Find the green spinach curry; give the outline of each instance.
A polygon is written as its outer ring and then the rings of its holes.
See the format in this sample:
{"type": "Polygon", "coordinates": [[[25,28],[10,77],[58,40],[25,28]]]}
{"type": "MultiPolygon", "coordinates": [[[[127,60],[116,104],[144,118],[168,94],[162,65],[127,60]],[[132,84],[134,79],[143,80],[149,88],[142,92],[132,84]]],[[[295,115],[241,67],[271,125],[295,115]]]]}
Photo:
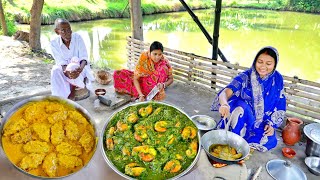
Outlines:
{"type": "Polygon", "coordinates": [[[159,103],[149,103],[147,104],[141,104],[134,106],[130,106],[115,114],[108,124],[104,133],[104,141],[105,152],[108,158],[119,171],[129,176],[140,179],[167,179],[178,175],[190,166],[197,154],[198,150],[198,141],[197,128],[187,116],[175,108],[159,103]]]}

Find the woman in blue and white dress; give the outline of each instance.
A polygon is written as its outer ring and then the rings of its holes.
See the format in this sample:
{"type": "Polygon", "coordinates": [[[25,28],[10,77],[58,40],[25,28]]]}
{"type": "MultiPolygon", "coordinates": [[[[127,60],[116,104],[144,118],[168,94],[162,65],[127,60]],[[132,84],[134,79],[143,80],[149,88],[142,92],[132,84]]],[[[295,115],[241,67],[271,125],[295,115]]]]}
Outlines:
{"type": "Polygon", "coordinates": [[[251,68],[241,73],[232,80],[232,82],[219,92],[215,98],[211,107],[211,111],[219,111],[222,117],[218,125],[219,128],[224,128],[225,125],[223,119],[230,123],[229,130],[243,137],[248,142],[251,147],[254,147],[258,150],[264,152],[276,147],[277,141],[274,129],[279,127],[282,123],[285,117],[286,105],[286,99],[284,95],[284,84],[282,75],[279,72],[275,70],[279,60],[279,56],[277,50],[274,48],[269,46],[261,49],[257,54],[251,68]]]}

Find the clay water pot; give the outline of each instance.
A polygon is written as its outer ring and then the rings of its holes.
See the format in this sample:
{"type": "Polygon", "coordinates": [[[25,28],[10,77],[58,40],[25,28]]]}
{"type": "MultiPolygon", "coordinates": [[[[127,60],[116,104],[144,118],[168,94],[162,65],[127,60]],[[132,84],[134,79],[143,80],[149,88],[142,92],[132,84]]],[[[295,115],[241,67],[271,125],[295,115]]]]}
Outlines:
{"type": "Polygon", "coordinates": [[[287,121],[286,125],[283,130],[282,133],[283,142],[287,145],[293,146],[296,142],[300,141],[301,135],[300,126],[303,122],[303,121],[297,118],[295,118],[291,117],[293,118],[288,118],[287,121]]]}

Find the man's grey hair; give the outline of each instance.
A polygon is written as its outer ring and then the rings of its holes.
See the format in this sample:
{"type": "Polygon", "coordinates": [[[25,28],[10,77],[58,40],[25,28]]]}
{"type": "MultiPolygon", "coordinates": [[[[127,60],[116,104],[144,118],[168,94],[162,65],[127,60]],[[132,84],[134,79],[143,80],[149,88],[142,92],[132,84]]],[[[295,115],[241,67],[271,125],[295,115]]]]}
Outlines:
{"type": "Polygon", "coordinates": [[[60,24],[64,24],[65,23],[69,24],[71,23],[67,20],[63,18],[58,18],[56,19],[54,25],[55,23],[55,29],[57,29],[60,24]]]}

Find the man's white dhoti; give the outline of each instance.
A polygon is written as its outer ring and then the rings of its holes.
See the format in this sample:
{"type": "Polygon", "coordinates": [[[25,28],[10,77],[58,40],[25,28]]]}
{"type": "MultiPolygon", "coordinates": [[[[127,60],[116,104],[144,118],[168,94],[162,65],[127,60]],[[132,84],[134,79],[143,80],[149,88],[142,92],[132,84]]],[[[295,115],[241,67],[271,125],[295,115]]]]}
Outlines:
{"type": "MultiPolygon", "coordinates": [[[[71,92],[70,87],[70,81],[74,80],[72,79],[70,79],[65,76],[63,72],[62,66],[56,65],[54,65],[51,71],[51,89],[52,95],[67,98],[71,92]]],[[[94,76],[93,78],[92,74],[87,72],[88,71],[87,68],[84,68],[84,69],[77,79],[80,81],[84,82],[84,78],[87,77],[87,81],[85,83],[86,88],[90,90],[91,91],[93,91],[91,81],[94,81],[94,76]]],[[[82,88],[84,87],[79,87],[82,88]]]]}

